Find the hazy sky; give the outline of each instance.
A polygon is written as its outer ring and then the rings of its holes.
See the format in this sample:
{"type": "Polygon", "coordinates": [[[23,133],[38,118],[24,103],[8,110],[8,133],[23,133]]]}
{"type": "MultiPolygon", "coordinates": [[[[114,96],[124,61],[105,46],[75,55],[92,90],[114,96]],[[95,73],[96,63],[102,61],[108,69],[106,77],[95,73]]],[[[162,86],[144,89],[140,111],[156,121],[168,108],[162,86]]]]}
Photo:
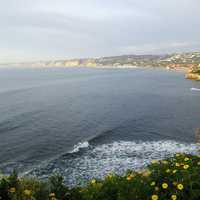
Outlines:
{"type": "Polygon", "coordinates": [[[52,59],[86,57],[94,57],[127,54],[141,54],[175,52],[192,51],[196,51],[200,50],[200,0],[0,0],[0,61],[36,60],[43,59],[43,60],[52,59]]]}

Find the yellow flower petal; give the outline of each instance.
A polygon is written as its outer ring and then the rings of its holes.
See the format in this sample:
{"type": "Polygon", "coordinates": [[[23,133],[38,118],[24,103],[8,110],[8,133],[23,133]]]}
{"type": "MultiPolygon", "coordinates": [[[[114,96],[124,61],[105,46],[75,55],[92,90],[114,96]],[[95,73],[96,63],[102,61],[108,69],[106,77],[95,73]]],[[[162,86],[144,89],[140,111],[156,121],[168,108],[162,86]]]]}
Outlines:
{"type": "Polygon", "coordinates": [[[153,183],[152,181],[150,185],[152,186],[156,186],[154,185],[156,184],[154,180],[153,183]]]}
{"type": "Polygon", "coordinates": [[[15,187],[11,187],[9,191],[11,193],[15,193],[16,192],[16,188],[15,187]]]}
{"type": "Polygon", "coordinates": [[[94,180],[93,178],[91,181],[92,184],[95,184],[96,182],[95,178],[94,180]]]}
{"type": "Polygon", "coordinates": [[[129,181],[133,180],[132,179],[131,175],[130,177],[129,175],[126,179],[129,181]]]}
{"type": "Polygon", "coordinates": [[[178,163],[174,164],[177,166],[175,167],[180,167],[180,164],[178,163]]]}
{"type": "Polygon", "coordinates": [[[158,198],[159,200],[158,195],[152,195],[151,199],[154,200],[158,200],[158,198]]]}
{"type": "Polygon", "coordinates": [[[160,162],[162,162],[162,164],[168,164],[168,161],[164,160],[160,162]]]}
{"type": "Polygon", "coordinates": [[[168,188],[168,184],[167,183],[163,183],[162,186],[163,189],[167,189],[168,188]]]}
{"type": "Polygon", "coordinates": [[[158,164],[158,160],[152,160],[151,163],[154,164],[158,164]]]}
{"type": "Polygon", "coordinates": [[[50,192],[49,197],[55,197],[55,193],[51,193],[50,192]]]}
{"type": "Polygon", "coordinates": [[[173,170],[174,175],[177,171],[178,170],[173,170]]]}
{"type": "Polygon", "coordinates": [[[183,167],[184,169],[188,169],[189,167],[189,165],[184,165],[183,167]]]}
{"type": "Polygon", "coordinates": [[[24,192],[25,195],[30,196],[31,194],[31,190],[25,189],[24,192]]]}
{"type": "Polygon", "coordinates": [[[184,186],[182,184],[178,184],[177,187],[177,189],[182,190],[184,189],[184,186]]]}
{"type": "Polygon", "coordinates": [[[176,195],[172,195],[171,198],[172,200],[176,200],[177,198],[177,196],[176,195]]]}
{"type": "Polygon", "coordinates": [[[185,161],[189,161],[189,158],[187,157],[183,160],[185,161]]]}

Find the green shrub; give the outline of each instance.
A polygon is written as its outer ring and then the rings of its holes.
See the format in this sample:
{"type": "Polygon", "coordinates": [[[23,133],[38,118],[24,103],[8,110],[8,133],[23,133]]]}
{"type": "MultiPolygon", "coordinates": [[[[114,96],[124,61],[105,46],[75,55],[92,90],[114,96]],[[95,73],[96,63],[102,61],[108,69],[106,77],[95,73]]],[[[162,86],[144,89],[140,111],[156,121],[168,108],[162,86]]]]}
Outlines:
{"type": "Polygon", "coordinates": [[[68,188],[64,185],[63,181],[63,177],[61,175],[57,174],[56,174],[51,177],[50,177],[49,181],[50,189],[51,193],[54,193],[57,199],[58,198],[60,200],[68,200],[69,198],[70,193],[69,192],[68,188]]]}

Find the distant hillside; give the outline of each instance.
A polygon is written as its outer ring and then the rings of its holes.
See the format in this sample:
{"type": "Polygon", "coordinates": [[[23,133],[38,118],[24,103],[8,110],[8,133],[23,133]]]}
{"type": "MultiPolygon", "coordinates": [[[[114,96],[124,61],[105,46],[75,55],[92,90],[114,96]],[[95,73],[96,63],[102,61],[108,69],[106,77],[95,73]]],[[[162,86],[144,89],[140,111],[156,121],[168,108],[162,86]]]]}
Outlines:
{"type": "Polygon", "coordinates": [[[169,69],[185,68],[191,70],[200,68],[200,52],[194,52],[190,53],[179,53],[175,54],[159,55],[126,55],[107,57],[96,58],[74,59],[59,60],[51,61],[44,61],[28,63],[18,63],[18,65],[26,65],[45,67],[103,67],[116,68],[120,68],[145,67],[165,67],[169,69]]]}
{"type": "Polygon", "coordinates": [[[167,58],[161,61],[161,63],[165,63],[168,67],[176,68],[177,67],[182,67],[180,66],[192,69],[200,67],[200,52],[192,52],[194,53],[189,53],[175,54],[171,55],[167,58]]]}

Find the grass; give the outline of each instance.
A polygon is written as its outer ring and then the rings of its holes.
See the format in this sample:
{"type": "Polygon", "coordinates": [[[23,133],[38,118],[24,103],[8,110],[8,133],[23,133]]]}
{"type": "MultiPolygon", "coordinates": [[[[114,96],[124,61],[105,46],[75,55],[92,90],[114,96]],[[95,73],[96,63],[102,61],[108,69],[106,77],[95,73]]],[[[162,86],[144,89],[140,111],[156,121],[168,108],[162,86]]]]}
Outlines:
{"type": "Polygon", "coordinates": [[[200,200],[200,156],[189,155],[177,153],[176,155],[165,160],[159,161],[153,161],[148,167],[141,171],[134,171],[130,170],[122,176],[114,174],[108,174],[103,180],[93,179],[83,187],[68,188],[63,182],[63,178],[59,175],[54,175],[47,181],[42,181],[35,178],[19,178],[15,171],[9,176],[2,176],[0,179],[0,199],[3,200],[159,200],[157,199],[166,200],[200,200]]]}

